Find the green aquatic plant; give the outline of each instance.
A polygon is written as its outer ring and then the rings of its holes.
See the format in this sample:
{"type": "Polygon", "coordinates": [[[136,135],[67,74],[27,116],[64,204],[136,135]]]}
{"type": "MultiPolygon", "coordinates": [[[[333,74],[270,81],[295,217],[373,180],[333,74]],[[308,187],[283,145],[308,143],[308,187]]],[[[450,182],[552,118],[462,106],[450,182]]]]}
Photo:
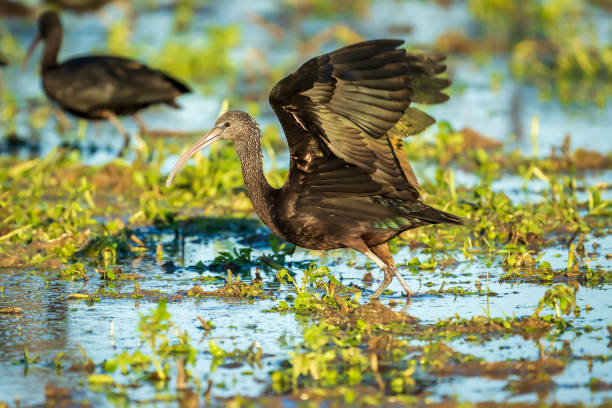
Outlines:
{"type": "Polygon", "coordinates": [[[264,253],[260,258],[260,262],[282,269],[282,267],[287,263],[287,258],[292,256],[295,252],[296,246],[290,243],[282,241],[276,236],[271,234],[268,242],[273,253],[264,253]]]}
{"type": "Polygon", "coordinates": [[[294,303],[290,306],[285,300],[281,300],[276,308],[271,309],[271,311],[284,311],[291,310],[298,314],[308,315],[313,314],[321,316],[328,314],[333,314],[337,311],[342,313],[346,313],[351,309],[355,308],[358,303],[361,294],[360,290],[346,287],[340,283],[326,266],[318,266],[313,262],[303,272],[302,280],[299,284],[287,269],[280,269],[277,273],[276,277],[283,286],[288,282],[293,285],[296,295],[286,297],[286,299],[294,303]]]}
{"type": "Polygon", "coordinates": [[[31,355],[30,354],[27,348],[24,348],[22,360],[21,358],[20,363],[24,365],[24,373],[27,377],[28,370],[30,366],[39,362],[41,357],[37,354],[31,355]]]}
{"type": "Polygon", "coordinates": [[[133,57],[134,55],[138,55],[137,48],[131,42],[131,37],[132,31],[130,28],[130,22],[125,18],[123,19],[116,19],[109,28],[107,32],[107,42],[106,47],[109,54],[129,57],[133,57]]]}
{"type": "Polygon", "coordinates": [[[257,342],[253,342],[246,350],[235,349],[231,352],[227,351],[222,348],[213,340],[209,340],[208,343],[209,352],[213,358],[210,369],[211,372],[215,371],[217,367],[223,364],[227,364],[242,365],[246,363],[252,368],[256,367],[258,368],[262,368],[261,360],[263,356],[263,351],[261,347],[257,342]]]}
{"type": "Polygon", "coordinates": [[[198,297],[216,297],[252,299],[256,297],[261,297],[264,293],[261,287],[261,278],[257,272],[256,277],[251,285],[245,283],[240,280],[240,276],[235,276],[229,269],[227,272],[227,277],[222,288],[209,291],[203,290],[200,286],[196,286],[185,293],[189,296],[198,297]]]}
{"type": "Polygon", "coordinates": [[[177,2],[176,12],[174,14],[174,21],[173,25],[175,31],[184,31],[188,28],[192,21],[194,17],[195,13],[195,9],[198,4],[197,0],[181,0],[177,2]]]}
{"type": "Polygon", "coordinates": [[[251,255],[252,249],[248,247],[243,248],[234,248],[230,251],[220,251],[209,267],[214,270],[222,270],[224,271],[228,269],[236,271],[241,271],[249,269],[251,265],[251,255]]]}
{"type": "MultiPolygon", "coordinates": [[[[108,392],[112,394],[121,396],[122,401],[130,401],[130,384],[145,381],[152,381],[164,384],[168,382],[171,376],[169,372],[171,363],[175,363],[177,371],[175,375],[177,391],[185,389],[189,380],[194,381],[187,367],[195,365],[197,350],[191,345],[191,341],[186,331],[182,332],[175,327],[170,319],[170,315],[167,310],[165,301],[161,301],[156,308],[151,310],[149,314],[141,314],[138,326],[142,342],[148,346],[148,351],[139,349],[131,353],[125,350],[100,364],[103,372],[91,374],[88,378],[89,387],[95,391],[108,392]],[[154,371],[149,371],[152,365],[154,371]]],[[[177,395],[168,395],[171,400],[177,399],[177,395]]],[[[194,385],[198,386],[197,380],[194,385]]]]}
{"type": "Polygon", "coordinates": [[[158,305],[157,309],[153,310],[150,315],[142,314],[138,329],[141,333],[141,338],[149,347],[153,354],[152,361],[155,367],[157,378],[161,380],[165,380],[167,375],[162,366],[160,360],[156,355],[158,353],[157,344],[161,342],[165,344],[168,340],[165,334],[170,327],[170,315],[166,309],[166,303],[162,301],[158,305]]]}
{"type": "Polygon", "coordinates": [[[576,303],[576,294],[577,288],[569,285],[556,285],[547,290],[545,294],[539,302],[535,314],[539,315],[544,308],[548,307],[554,310],[556,318],[561,319],[563,314],[568,315],[573,311],[576,303]]]}

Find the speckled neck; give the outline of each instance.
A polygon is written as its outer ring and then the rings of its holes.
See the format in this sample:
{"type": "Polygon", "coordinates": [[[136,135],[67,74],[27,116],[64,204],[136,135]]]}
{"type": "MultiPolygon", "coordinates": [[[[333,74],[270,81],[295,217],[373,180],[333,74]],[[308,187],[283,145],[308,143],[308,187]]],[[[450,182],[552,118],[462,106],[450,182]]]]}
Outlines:
{"type": "Polygon", "coordinates": [[[234,141],[235,148],[240,159],[243,177],[247,194],[257,214],[268,228],[279,237],[284,238],[276,225],[274,212],[275,207],[274,198],[276,195],[276,190],[271,187],[265,176],[263,168],[263,157],[260,140],[261,138],[259,128],[250,128],[247,135],[234,141]]]}

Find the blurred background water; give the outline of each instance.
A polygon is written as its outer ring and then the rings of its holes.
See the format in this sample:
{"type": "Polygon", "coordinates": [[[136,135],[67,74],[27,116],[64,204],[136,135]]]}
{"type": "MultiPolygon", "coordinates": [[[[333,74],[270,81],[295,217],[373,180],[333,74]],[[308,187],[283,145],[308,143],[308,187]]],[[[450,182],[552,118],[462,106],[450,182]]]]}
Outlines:
{"type": "MultiPolygon", "coordinates": [[[[444,40],[449,35],[469,35],[483,30],[483,24],[473,17],[479,2],[455,1],[446,6],[432,1],[365,1],[361,13],[319,14],[314,11],[300,13],[299,2],[262,1],[254,3],[236,0],[217,5],[206,2],[194,4],[189,21],[180,31],[176,30],[180,4],[152,2],[155,6],[137,3],[111,3],[95,13],[77,14],[67,12],[62,15],[65,33],[59,60],[90,53],[125,54],[156,67],[165,69],[190,84],[196,92],[179,98],[183,109],[151,108],[143,116],[150,127],[199,132],[209,128],[214,121],[223,98],[231,98],[231,108],[250,108],[260,112],[261,124],[278,123],[266,102],[272,83],[315,54],[332,50],[346,42],[376,38],[399,38],[405,40],[408,48],[420,50],[454,48],[461,50],[469,46],[456,43],[467,39],[444,40]]],[[[517,51],[509,45],[487,54],[486,43],[469,54],[455,52],[448,60],[449,75],[453,81],[450,102],[427,109],[436,119],[448,121],[456,130],[468,126],[492,138],[505,142],[508,149],[518,148],[541,156],[549,154],[552,146],[560,146],[565,136],[570,134],[573,148],[597,148],[601,153],[612,149],[612,111],[609,103],[601,103],[610,93],[607,79],[579,78],[575,81],[594,88],[588,100],[571,101],[571,95],[582,98],[580,86],[563,102],[548,91],[519,79],[510,71],[517,51]],[[531,136],[535,132],[538,136],[536,149],[531,136]]],[[[24,49],[36,33],[34,19],[12,17],[2,20],[3,43],[11,63],[3,70],[5,103],[16,104],[2,116],[17,140],[32,140],[43,155],[74,135],[61,135],[56,132],[56,120],[50,112],[39,110],[50,106],[43,93],[38,72],[39,48],[25,73],[21,73],[20,65],[24,49]],[[33,127],[30,113],[38,110],[39,115],[33,127]]],[[[120,142],[113,127],[107,124],[99,128],[89,125],[83,143],[107,148],[92,154],[85,150],[84,159],[89,163],[102,163],[111,159],[120,142]]],[[[585,10],[582,24],[592,24],[604,52],[607,52],[612,25],[609,13],[579,2],[585,10]]],[[[125,124],[133,134],[137,129],[132,120],[126,119],[125,124]]],[[[554,77],[546,87],[562,87],[564,83],[554,84],[554,77]]]]}

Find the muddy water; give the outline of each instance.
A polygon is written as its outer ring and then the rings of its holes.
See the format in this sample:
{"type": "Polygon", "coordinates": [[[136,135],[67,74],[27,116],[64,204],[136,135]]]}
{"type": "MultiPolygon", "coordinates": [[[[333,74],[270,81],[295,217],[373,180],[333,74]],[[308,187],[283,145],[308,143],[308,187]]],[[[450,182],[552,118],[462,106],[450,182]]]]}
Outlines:
{"type": "MultiPolygon", "coordinates": [[[[108,403],[104,394],[88,391],[84,372],[55,371],[53,359],[62,351],[66,368],[83,361],[79,345],[96,364],[124,350],[131,351],[143,348],[137,328],[140,315],[156,305],[152,300],[102,298],[100,302],[66,301],[65,296],[82,290],[93,292],[110,284],[92,278],[87,283],[58,281],[44,271],[0,270],[0,307],[17,306],[25,311],[21,316],[0,316],[0,401],[32,405],[44,403],[44,387],[48,381],[68,388],[97,407],[108,403]],[[22,363],[25,348],[39,359],[28,365],[22,363]]],[[[201,383],[213,380],[212,396],[259,395],[269,388],[269,371],[278,368],[301,339],[303,323],[293,315],[264,312],[289,294],[287,287],[280,287],[271,273],[263,273],[264,287],[272,297],[257,300],[183,299],[167,305],[175,326],[187,331],[199,352],[194,373],[201,383]],[[265,352],[261,367],[211,368],[212,357],[207,351],[211,337],[225,350],[246,349],[256,341],[265,352]],[[197,316],[213,321],[215,328],[203,340],[197,316]]],[[[539,154],[546,154],[570,132],[574,147],[594,148],[602,152],[612,151],[612,106],[572,114],[557,102],[539,101],[536,89],[514,83],[508,76],[506,60],[499,58],[482,67],[460,58],[449,61],[455,85],[451,101],[428,111],[438,118],[449,121],[457,130],[467,125],[529,153],[533,151],[529,132],[534,116],[539,120],[539,154]],[[513,99],[518,99],[520,107],[515,124],[509,119],[513,99]],[[491,74],[503,75],[499,90],[491,90],[491,74]],[[509,138],[517,128],[524,138],[509,138]]],[[[497,258],[489,268],[482,261],[464,262],[461,254],[453,254],[461,262],[452,270],[412,273],[403,268],[408,283],[420,293],[409,305],[408,313],[429,324],[456,314],[466,318],[487,313],[494,317],[507,315],[530,316],[547,287],[533,284],[499,283],[503,271],[497,258]],[[442,286],[474,289],[477,281],[484,283],[488,273],[490,290],[497,296],[424,295],[425,290],[442,286]]],[[[141,274],[140,288],[174,294],[199,284],[206,290],[217,289],[222,283],[206,283],[197,278],[222,275],[212,271],[196,272],[191,267],[202,261],[206,265],[222,250],[245,247],[240,238],[227,234],[187,236],[183,247],[178,245],[172,232],[147,229],[137,232],[152,243],[143,257],[123,259],[120,265],[125,272],[141,274]],[[164,262],[171,261],[179,267],[171,272],[159,265],[155,252],[157,241],[163,246],[164,262]]],[[[398,36],[389,32],[391,24],[414,24],[414,32],[404,37],[412,44],[428,43],[449,29],[468,29],[470,22],[465,6],[456,4],[446,11],[430,3],[378,1],[366,19],[349,23],[367,38],[398,36]],[[441,24],[423,24],[432,19],[441,24]]],[[[588,303],[593,309],[574,320],[575,327],[593,326],[596,330],[581,336],[570,330],[559,338],[539,340],[547,348],[560,348],[563,340],[569,340],[575,355],[609,355],[607,327],[611,320],[610,287],[580,288],[576,301],[582,308],[588,303]]],[[[591,377],[612,383],[612,363],[574,361],[554,379],[558,386],[544,398],[548,401],[598,403],[612,396],[611,391],[593,392],[583,386],[591,377]]],[[[185,130],[207,129],[216,117],[222,97],[196,94],[181,97],[182,110],[153,108],[142,116],[151,127],[185,130]]],[[[434,401],[451,395],[466,401],[536,401],[537,394],[517,396],[504,389],[507,381],[478,378],[454,377],[441,380],[429,390],[434,401]]],[[[109,7],[107,15],[64,16],[66,36],[61,55],[65,57],[104,48],[106,27],[122,11],[109,7]]],[[[538,343],[513,335],[479,344],[461,339],[448,343],[459,352],[469,353],[489,361],[538,358],[538,343]]],[[[196,41],[207,24],[243,23],[250,10],[272,17],[277,10],[273,2],[232,1],[222,7],[212,6],[199,12],[197,21],[185,35],[196,41]]],[[[313,252],[298,250],[290,261],[312,261],[329,266],[345,285],[357,285],[370,293],[374,286],[366,286],[361,279],[364,270],[346,265],[355,258],[357,267],[365,266],[366,259],[351,251],[313,252]]],[[[248,24],[243,27],[243,43],[231,56],[241,65],[252,47],[260,49],[274,62],[296,59],[292,35],[279,42],[270,40],[260,27],[248,24]]],[[[168,9],[138,13],[132,42],[143,45],[141,59],[147,60],[164,41],[171,28],[168,9]]],[[[23,76],[14,64],[3,72],[5,87],[15,93],[21,106],[41,103],[43,97],[34,63],[23,76]]],[[[103,163],[112,159],[122,142],[112,127],[106,124],[99,127],[89,124],[83,145],[97,145],[97,152],[83,151],[85,163],[103,163]]],[[[515,201],[539,200],[544,183],[508,176],[495,182],[493,189],[506,192],[515,201]]],[[[55,129],[54,119],[35,135],[43,155],[63,141],[55,129]]],[[[34,34],[30,24],[22,21],[4,21],[5,25],[24,47],[34,34]]],[[[595,264],[609,271],[612,261],[604,256],[612,252],[612,238],[591,238],[589,244],[596,241],[601,245],[595,264]]],[[[544,250],[544,259],[557,269],[565,266],[567,250],[558,246],[544,250]]],[[[430,255],[404,248],[394,257],[400,265],[415,256],[425,261],[430,255]]],[[[131,398],[146,400],[154,393],[153,386],[144,385],[130,392],[131,398]]],[[[585,185],[612,182],[612,175],[609,171],[585,178],[585,185]]],[[[18,135],[30,135],[25,109],[18,120],[18,135]]],[[[477,181],[469,174],[458,172],[457,183],[471,186],[477,181]]],[[[132,292],[134,282],[115,282],[114,291],[132,292]]],[[[399,298],[400,288],[395,281],[383,302],[399,298]]],[[[253,258],[271,250],[263,241],[254,247],[253,258]]],[[[304,30],[313,33],[324,24],[316,20],[304,25],[304,30]]],[[[246,282],[255,276],[254,268],[241,276],[246,282]]],[[[263,112],[262,123],[275,120],[269,112],[263,112]]],[[[125,125],[133,133],[137,126],[127,118],[125,125]]],[[[279,159],[278,167],[285,167],[288,161],[279,159]]],[[[294,267],[298,278],[302,275],[299,267],[294,267]]],[[[610,189],[601,197],[610,199],[610,189]]],[[[428,177],[427,169],[418,176],[428,177]]],[[[382,275],[372,270],[378,280],[382,275]]]]}

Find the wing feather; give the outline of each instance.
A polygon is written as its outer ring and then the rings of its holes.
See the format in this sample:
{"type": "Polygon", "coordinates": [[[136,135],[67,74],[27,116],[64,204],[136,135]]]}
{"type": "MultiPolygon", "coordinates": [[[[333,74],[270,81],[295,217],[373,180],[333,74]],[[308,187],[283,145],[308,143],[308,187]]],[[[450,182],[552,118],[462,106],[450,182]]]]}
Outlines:
{"type": "Polygon", "coordinates": [[[369,192],[396,199],[414,201],[420,200],[416,177],[403,151],[402,138],[421,132],[436,121],[421,110],[410,106],[411,102],[427,104],[444,102],[449,97],[441,91],[450,85],[450,80],[436,76],[445,71],[444,57],[436,54],[407,54],[404,49],[398,48],[403,42],[399,40],[376,40],[354,44],[309,60],[294,73],[281,80],[271,91],[270,102],[281,122],[288,140],[292,161],[289,179],[300,171],[310,175],[301,182],[316,188],[318,192],[339,187],[336,192],[369,192]],[[368,176],[367,180],[356,175],[355,170],[331,170],[335,174],[326,173],[323,177],[321,161],[341,159],[349,169],[356,168],[368,176]],[[357,183],[365,183],[369,187],[361,190],[357,183]]]}

